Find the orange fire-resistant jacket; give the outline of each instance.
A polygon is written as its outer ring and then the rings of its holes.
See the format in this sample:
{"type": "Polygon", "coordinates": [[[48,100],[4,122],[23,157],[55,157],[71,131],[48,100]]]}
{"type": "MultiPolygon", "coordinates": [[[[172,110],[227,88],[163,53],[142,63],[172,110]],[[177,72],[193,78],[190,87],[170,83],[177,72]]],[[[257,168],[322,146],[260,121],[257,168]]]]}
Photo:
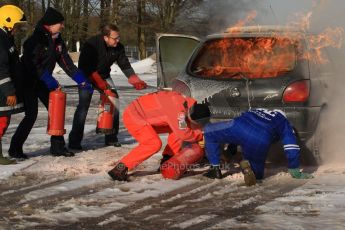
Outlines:
{"type": "Polygon", "coordinates": [[[126,109],[128,113],[126,113],[127,116],[131,116],[131,120],[135,122],[133,125],[141,126],[149,123],[158,133],[168,133],[172,132],[183,141],[192,142],[202,140],[202,134],[201,130],[197,128],[191,129],[191,124],[187,120],[187,114],[188,110],[196,101],[192,98],[184,96],[177,92],[171,91],[161,91],[157,92],[151,93],[142,96],[133,101],[126,109]]]}

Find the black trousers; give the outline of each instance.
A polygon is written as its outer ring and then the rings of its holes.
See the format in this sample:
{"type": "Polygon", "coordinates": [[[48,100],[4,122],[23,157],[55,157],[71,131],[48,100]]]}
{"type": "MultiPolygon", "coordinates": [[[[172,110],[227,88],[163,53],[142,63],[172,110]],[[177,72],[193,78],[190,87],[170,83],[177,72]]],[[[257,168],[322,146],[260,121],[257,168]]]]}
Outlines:
{"type": "MultiPolygon", "coordinates": [[[[70,145],[80,145],[83,138],[84,132],[84,128],[87,115],[93,94],[87,90],[83,90],[79,89],[78,91],[79,95],[79,103],[76,110],[74,115],[72,129],[69,135],[69,141],[70,145]]],[[[105,135],[105,143],[109,143],[116,142],[118,141],[117,136],[119,129],[119,110],[115,109],[113,124],[114,133],[109,135],[105,135]]]]}
{"type": "MultiPolygon", "coordinates": [[[[24,90],[24,103],[25,115],[23,119],[20,123],[15,132],[11,140],[9,152],[18,153],[23,153],[23,146],[28,137],[37,118],[38,110],[38,98],[48,110],[49,98],[49,91],[44,85],[40,85],[35,88],[33,87],[29,87],[24,90]]],[[[65,146],[65,141],[63,136],[51,136],[51,152],[62,152],[65,146]]]]}

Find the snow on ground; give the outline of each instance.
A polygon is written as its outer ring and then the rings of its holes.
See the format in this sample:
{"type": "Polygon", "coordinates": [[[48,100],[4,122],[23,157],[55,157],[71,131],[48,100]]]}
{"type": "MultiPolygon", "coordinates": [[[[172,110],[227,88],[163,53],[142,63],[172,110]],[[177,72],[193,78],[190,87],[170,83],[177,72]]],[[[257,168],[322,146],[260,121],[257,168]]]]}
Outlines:
{"type": "MultiPolygon", "coordinates": [[[[311,180],[296,180],[287,175],[285,167],[269,166],[266,172],[266,179],[252,187],[244,186],[243,177],[236,164],[231,163],[230,171],[224,170],[226,177],[222,180],[212,180],[205,178],[201,175],[208,167],[202,167],[191,170],[185,177],[177,181],[165,180],[157,171],[161,155],[156,154],[130,173],[130,182],[115,182],[110,179],[106,172],[112,168],[115,162],[137,144],[121,124],[119,138],[123,144],[122,148],[104,147],[102,135],[95,134],[95,127],[99,94],[95,93],[88,116],[83,145],[86,150],[75,154],[73,158],[55,157],[49,156],[49,136],[45,133],[47,113],[41,104],[38,120],[25,145],[25,151],[31,159],[9,166],[0,166],[0,229],[25,229],[29,228],[52,229],[66,228],[71,229],[154,229],[158,227],[168,229],[345,229],[345,165],[340,163],[325,165],[318,168],[307,167],[306,171],[313,172],[315,178],[311,180]]],[[[134,68],[141,78],[148,82],[149,88],[143,91],[135,91],[115,65],[112,69],[112,77],[119,90],[121,112],[130,101],[138,96],[156,90],[156,74],[155,63],[151,58],[133,64],[134,68]]],[[[69,133],[78,97],[75,89],[67,88],[68,96],[66,115],[66,128],[69,133]]],[[[4,153],[8,148],[8,143],[23,115],[15,115],[3,140],[4,153]]],[[[57,66],[54,72],[62,85],[75,85],[57,66]]],[[[64,136],[68,142],[68,135],[64,136]]]]}
{"type": "Polygon", "coordinates": [[[345,177],[345,168],[343,164],[322,165],[314,174],[315,178],[307,182],[307,183],[276,199],[263,205],[256,207],[258,213],[253,221],[248,223],[244,223],[240,221],[240,216],[230,219],[211,227],[210,229],[221,229],[230,227],[236,229],[295,229],[323,229],[327,228],[334,229],[345,229],[345,185],[344,181],[345,177]]]}

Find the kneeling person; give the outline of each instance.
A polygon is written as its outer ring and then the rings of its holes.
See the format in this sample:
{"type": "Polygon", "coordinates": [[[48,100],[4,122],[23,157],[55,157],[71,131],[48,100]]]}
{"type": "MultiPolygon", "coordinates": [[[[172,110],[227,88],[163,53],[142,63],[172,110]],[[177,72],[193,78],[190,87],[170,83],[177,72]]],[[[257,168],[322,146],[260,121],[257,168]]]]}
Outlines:
{"type": "MultiPolygon", "coordinates": [[[[241,166],[244,171],[251,167],[252,172],[255,174],[256,179],[263,179],[265,162],[270,145],[277,140],[281,140],[284,146],[284,151],[287,157],[289,172],[293,178],[302,179],[307,179],[313,177],[309,174],[300,172],[299,168],[300,164],[299,160],[300,152],[293,129],[282,111],[278,110],[271,111],[264,109],[253,109],[244,113],[239,117],[229,121],[210,124],[206,125],[204,130],[206,155],[210,162],[211,166],[210,171],[205,175],[211,178],[222,178],[219,167],[220,161],[220,145],[226,143],[238,145],[242,146],[243,157],[246,161],[242,162],[241,166]]],[[[254,179],[247,178],[245,173],[245,180],[248,179],[248,185],[252,185],[254,179]]],[[[253,175],[250,172],[247,176],[253,175]]]]}
{"type": "Polygon", "coordinates": [[[176,171],[180,170],[178,163],[182,158],[181,154],[190,157],[186,161],[190,163],[194,161],[196,164],[198,159],[203,157],[203,152],[197,143],[203,139],[201,127],[210,120],[210,112],[208,106],[201,104],[197,104],[193,98],[186,97],[174,91],[161,91],[153,93],[147,94],[136,99],[125,109],[123,116],[123,122],[128,131],[140,144],[132,150],[118,162],[114,169],[107,173],[115,180],[127,180],[127,172],[135,167],[159,151],[162,146],[162,142],[158,135],[162,133],[168,133],[168,143],[163,152],[163,157],[161,170],[163,175],[167,178],[177,179],[181,173],[176,171]],[[170,166],[175,167],[172,171],[170,166]],[[190,144],[185,145],[186,142],[190,144]]]}

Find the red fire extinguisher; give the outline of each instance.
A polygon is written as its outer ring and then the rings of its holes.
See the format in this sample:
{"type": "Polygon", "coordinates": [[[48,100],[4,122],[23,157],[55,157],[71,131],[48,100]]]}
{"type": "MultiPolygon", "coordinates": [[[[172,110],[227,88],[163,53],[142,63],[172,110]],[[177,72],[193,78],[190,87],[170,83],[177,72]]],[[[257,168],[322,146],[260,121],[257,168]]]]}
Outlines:
{"type": "Polygon", "coordinates": [[[96,133],[110,134],[114,133],[113,125],[113,121],[115,112],[115,102],[116,94],[112,91],[109,88],[102,93],[100,95],[100,102],[98,111],[98,115],[96,133]]]}
{"type": "Polygon", "coordinates": [[[55,90],[50,92],[49,96],[48,115],[48,119],[47,132],[49,135],[58,136],[62,136],[67,132],[64,128],[65,117],[66,97],[66,93],[61,90],[61,88],[59,88],[55,90]]]}
{"type": "Polygon", "coordinates": [[[161,165],[160,169],[163,177],[169,179],[178,179],[186,172],[188,168],[194,164],[198,163],[202,159],[204,155],[204,151],[199,145],[195,143],[196,144],[191,144],[190,146],[183,148],[183,149],[161,165]]]}

